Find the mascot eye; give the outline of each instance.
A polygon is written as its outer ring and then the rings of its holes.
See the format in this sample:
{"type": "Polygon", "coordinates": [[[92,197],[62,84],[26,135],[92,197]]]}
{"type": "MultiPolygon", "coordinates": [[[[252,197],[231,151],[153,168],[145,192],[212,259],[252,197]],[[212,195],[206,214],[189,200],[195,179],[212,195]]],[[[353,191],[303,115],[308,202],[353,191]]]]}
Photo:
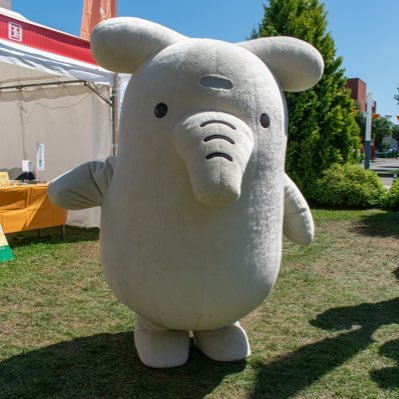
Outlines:
{"type": "Polygon", "coordinates": [[[262,113],[260,117],[260,123],[263,128],[268,128],[270,125],[270,120],[269,116],[265,113],[262,113]]]}
{"type": "Polygon", "coordinates": [[[167,105],[163,103],[160,103],[156,105],[154,112],[156,117],[158,118],[162,118],[167,114],[168,110],[168,109],[167,105]]]}

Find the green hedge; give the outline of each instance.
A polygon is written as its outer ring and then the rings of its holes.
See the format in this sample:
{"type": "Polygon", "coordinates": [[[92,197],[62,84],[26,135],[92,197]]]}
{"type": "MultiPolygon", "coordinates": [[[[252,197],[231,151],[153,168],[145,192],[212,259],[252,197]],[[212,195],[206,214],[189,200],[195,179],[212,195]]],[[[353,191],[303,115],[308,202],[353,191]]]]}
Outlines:
{"type": "Polygon", "coordinates": [[[386,193],[383,202],[383,207],[394,210],[399,210],[399,179],[396,179],[393,183],[390,189],[386,193]]]}
{"type": "Polygon", "coordinates": [[[347,164],[343,165],[335,164],[323,172],[322,176],[316,180],[313,188],[310,194],[311,200],[321,205],[325,205],[335,207],[352,207],[361,208],[380,207],[385,203],[389,203],[385,199],[387,194],[385,189],[376,172],[365,169],[359,165],[347,164]]]}

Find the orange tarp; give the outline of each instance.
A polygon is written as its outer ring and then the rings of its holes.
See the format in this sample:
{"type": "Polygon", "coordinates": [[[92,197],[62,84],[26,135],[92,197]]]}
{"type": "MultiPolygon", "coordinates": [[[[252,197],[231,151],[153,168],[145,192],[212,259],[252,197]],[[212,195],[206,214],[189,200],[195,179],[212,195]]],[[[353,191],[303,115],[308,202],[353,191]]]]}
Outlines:
{"type": "Polygon", "coordinates": [[[12,186],[0,187],[0,220],[4,233],[9,233],[27,230],[37,229],[54,226],[64,225],[67,217],[67,211],[52,204],[49,199],[47,192],[48,184],[35,184],[31,185],[12,186]]]}
{"type": "Polygon", "coordinates": [[[83,11],[82,16],[81,31],[80,36],[86,40],[90,40],[90,34],[94,27],[99,23],[105,20],[116,16],[116,0],[84,0],[83,11]]]}

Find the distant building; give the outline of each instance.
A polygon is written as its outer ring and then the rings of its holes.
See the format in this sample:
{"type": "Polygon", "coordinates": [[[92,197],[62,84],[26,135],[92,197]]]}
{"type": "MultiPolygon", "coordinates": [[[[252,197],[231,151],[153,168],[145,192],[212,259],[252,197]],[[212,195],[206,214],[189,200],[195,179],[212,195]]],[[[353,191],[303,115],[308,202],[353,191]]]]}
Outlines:
{"type": "MultiPolygon", "coordinates": [[[[366,103],[367,91],[367,87],[366,83],[359,78],[348,78],[347,81],[346,86],[350,89],[351,93],[351,97],[358,105],[361,112],[366,112],[367,105],[366,103]]],[[[372,110],[372,114],[376,113],[377,106],[376,101],[373,101],[372,110]]]]}

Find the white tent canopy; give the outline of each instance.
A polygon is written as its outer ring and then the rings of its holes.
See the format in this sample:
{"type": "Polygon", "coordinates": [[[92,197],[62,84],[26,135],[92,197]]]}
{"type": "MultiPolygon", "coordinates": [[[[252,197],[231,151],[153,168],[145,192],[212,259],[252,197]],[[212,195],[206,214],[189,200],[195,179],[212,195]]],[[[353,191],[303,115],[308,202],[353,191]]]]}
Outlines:
{"type": "Polygon", "coordinates": [[[1,66],[1,87],[8,83],[18,82],[19,84],[26,83],[40,83],[44,81],[71,80],[81,80],[110,85],[113,85],[113,74],[99,67],[65,57],[39,50],[37,50],[15,43],[10,43],[4,40],[0,40],[0,62],[5,64],[1,66]]]}
{"type": "MultiPolygon", "coordinates": [[[[111,99],[114,74],[97,66],[91,57],[88,42],[76,37],[33,23],[16,13],[0,8],[0,170],[9,172],[10,178],[14,178],[21,173],[22,160],[27,159],[33,161],[37,178],[48,181],[83,162],[91,160],[102,160],[112,153],[112,116],[111,99]],[[36,166],[39,144],[44,144],[44,170],[37,170],[36,166]]],[[[99,213],[97,209],[78,212],[69,212],[68,223],[86,226],[95,226],[99,224],[99,213]]]]}

